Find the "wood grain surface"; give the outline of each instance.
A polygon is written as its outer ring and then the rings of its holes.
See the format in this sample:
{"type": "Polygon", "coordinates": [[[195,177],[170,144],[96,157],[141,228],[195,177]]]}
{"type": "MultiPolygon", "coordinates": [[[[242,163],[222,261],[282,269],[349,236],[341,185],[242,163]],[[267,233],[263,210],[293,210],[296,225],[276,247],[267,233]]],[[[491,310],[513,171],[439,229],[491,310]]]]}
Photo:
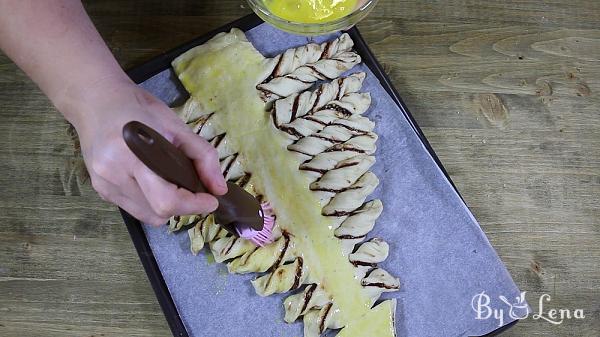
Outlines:
{"type": "MultiPolygon", "coordinates": [[[[540,294],[549,293],[553,299],[544,308],[584,309],[586,318],[555,325],[528,317],[503,336],[600,336],[600,1],[404,1],[382,0],[359,28],[388,73],[492,243],[536,311],[540,294]]],[[[170,332],[116,208],[102,201],[91,188],[74,141],[74,133],[38,89],[9,59],[0,53],[0,251],[0,336],[168,336],[170,332]]],[[[88,12],[124,68],[130,67],[250,12],[242,0],[170,1],[98,0],[85,2],[88,12]]]]}

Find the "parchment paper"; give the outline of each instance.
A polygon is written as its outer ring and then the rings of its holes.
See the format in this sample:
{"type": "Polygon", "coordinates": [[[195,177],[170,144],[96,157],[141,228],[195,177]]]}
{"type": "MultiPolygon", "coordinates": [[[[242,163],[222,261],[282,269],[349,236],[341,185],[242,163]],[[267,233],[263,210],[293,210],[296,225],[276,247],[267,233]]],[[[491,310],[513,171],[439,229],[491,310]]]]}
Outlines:
{"type": "MultiPolygon", "coordinates": [[[[362,89],[371,93],[373,101],[366,115],[377,123],[375,131],[379,136],[376,164],[372,169],[382,182],[370,198],[380,198],[384,205],[384,211],[369,237],[381,237],[390,244],[390,257],[380,266],[401,279],[401,291],[383,296],[397,299],[397,336],[430,337],[479,336],[499,328],[496,319],[478,320],[471,304],[473,296],[483,291],[491,297],[491,308],[504,308],[504,324],[511,322],[506,305],[497,298],[502,295],[511,300],[519,295],[519,291],[499,258],[470,212],[433,160],[408,122],[368,68],[361,64],[350,72],[364,71],[368,74],[362,89]]],[[[187,233],[167,234],[166,229],[146,227],[145,231],[164,278],[190,336],[267,337],[302,337],[302,323],[288,324],[283,322],[283,294],[263,298],[256,295],[249,281],[254,275],[229,275],[224,265],[211,263],[204,252],[194,257],[190,251],[187,233]]],[[[247,36],[257,49],[267,56],[272,56],[289,48],[310,42],[307,38],[287,34],[263,24],[247,32],[247,36]]],[[[165,71],[141,84],[169,104],[180,99],[181,88],[171,71],[165,71]]],[[[333,35],[312,39],[317,42],[333,38],[333,35]]]]}

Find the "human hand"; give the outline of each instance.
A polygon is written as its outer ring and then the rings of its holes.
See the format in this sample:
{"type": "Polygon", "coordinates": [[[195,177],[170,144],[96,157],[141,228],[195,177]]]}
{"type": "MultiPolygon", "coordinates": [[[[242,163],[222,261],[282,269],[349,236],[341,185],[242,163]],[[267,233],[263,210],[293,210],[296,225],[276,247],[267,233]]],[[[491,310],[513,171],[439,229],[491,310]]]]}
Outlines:
{"type": "Polygon", "coordinates": [[[36,1],[32,0],[0,1],[0,48],[33,79],[59,110],[75,127],[79,136],[83,154],[94,187],[103,198],[120,206],[143,222],[157,225],[165,223],[170,216],[205,213],[217,208],[217,200],[209,194],[194,194],[186,190],[180,189],[160,178],[139,161],[126,145],[122,137],[122,128],[129,121],[136,120],[149,125],[175,144],[193,161],[200,179],[211,194],[217,195],[226,193],[227,188],[219,167],[216,150],[186,127],[170,109],[151,95],[130,81],[96,30],[79,1],[61,0],[36,1]]]}
{"type": "Polygon", "coordinates": [[[83,155],[94,188],[103,199],[116,204],[143,222],[154,225],[165,224],[170,216],[177,215],[198,214],[210,212],[216,209],[218,205],[216,198],[209,194],[192,192],[176,186],[159,177],[147,167],[132,153],[123,140],[122,133],[123,126],[129,121],[137,120],[155,129],[179,148],[193,161],[199,177],[208,190],[215,195],[221,195],[227,192],[226,184],[220,169],[216,150],[206,141],[191,131],[168,107],[145,90],[130,82],[122,80],[115,81],[109,80],[99,82],[78,95],[66,109],[78,111],[71,113],[65,112],[77,130],[80,140],[83,155]]]}

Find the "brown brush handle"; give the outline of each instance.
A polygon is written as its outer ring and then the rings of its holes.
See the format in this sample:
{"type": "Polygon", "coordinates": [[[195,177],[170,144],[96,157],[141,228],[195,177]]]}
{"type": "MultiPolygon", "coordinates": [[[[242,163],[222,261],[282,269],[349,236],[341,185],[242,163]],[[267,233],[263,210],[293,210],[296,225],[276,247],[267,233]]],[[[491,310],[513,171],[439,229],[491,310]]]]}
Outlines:
{"type": "MultiPolygon", "coordinates": [[[[208,193],[198,177],[192,161],[179,149],[152,128],[138,121],[130,121],[123,128],[123,137],[127,145],[136,156],[149,168],[155,173],[169,182],[195,193],[208,193]]],[[[264,224],[259,202],[249,193],[239,186],[233,183],[227,183],[228,191],[224,196],[215,196],[219,203],[218,209],[214,212],[216,221],[233,234],[238,235],[234,227],[237,223],[249,226],[256,230],[261,230],[264,224]]]]}
{"type": "Polygon", "coordinates": [[[178,148],[153,129],[143,123],[136,121],[130,121],[123,128],[123,137],[127,145],[138,158],[141,161],[156,174],[171,183],[195,193],[207,193],[206,189],[202,184],[196,172],[193,162],[178,148]]]}

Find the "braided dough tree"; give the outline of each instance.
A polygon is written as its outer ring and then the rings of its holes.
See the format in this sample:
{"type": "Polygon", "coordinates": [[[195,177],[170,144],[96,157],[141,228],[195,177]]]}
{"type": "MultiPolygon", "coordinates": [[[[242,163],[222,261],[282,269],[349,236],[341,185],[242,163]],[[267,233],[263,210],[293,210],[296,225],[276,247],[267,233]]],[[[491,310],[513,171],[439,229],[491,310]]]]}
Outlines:
{"type": "Polygon", "coordinates": [[[217,262],[226,263],[230,273],[260,273],[251,283],[260,296],[295,291],[284,300],[286,322],[303,319],[305,337],[321,336],[327,329],[341,329],[338,336],[363,337],[369,336],[386,337],[395,336],[394,318],[395,300],[387,300],[373,307],[383,292],[398,290],[400,281],[376,265],[388,257],[389,244],[378,238],[364,240],[382,211],[381,200],[366,200],[378,184],[378,179],[369,169],[374,164],[377,135],[373,132],[374,123],[362,115],[369,107],[371,100],[369,93],[359,93],[366,74],[355,73],[345,77],[338,77],[360,62],[360,56],[351,50],[353,42],[347,34],[324,44],[310,44],[289,50],[271,59],[264,58],[248,41],[241,31],[235,29],[228,33],[223,33],[178,57],[173,63],[177,75],[192,97],[175,111],[196,133],[210,141],[218,151],[223,174],[263,201],[268,201],[276,218],[273,243],[261,248],[230,234],[216,224],[213,215],[191,215],[171,218],[169,226],[172,231],[187,226],[194,255],[207,244],[217,262]]]}

